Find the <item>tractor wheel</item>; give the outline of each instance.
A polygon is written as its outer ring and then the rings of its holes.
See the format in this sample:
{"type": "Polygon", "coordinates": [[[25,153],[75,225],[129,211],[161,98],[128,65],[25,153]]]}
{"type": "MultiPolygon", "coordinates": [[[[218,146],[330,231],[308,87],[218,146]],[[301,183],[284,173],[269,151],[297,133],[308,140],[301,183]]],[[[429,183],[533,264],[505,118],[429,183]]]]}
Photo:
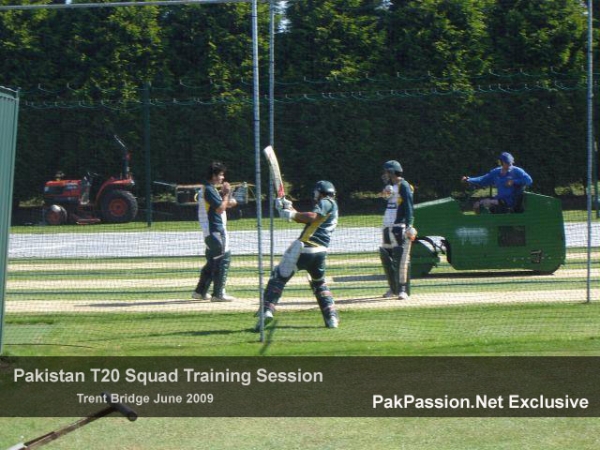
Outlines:
{"type": "Polygon", "coordinates": [[[59,205],[52,205],[44,211],[44,219],[46,224],[54,226],[62,225],[66,223],[68,215],[66,209],[59,205]]]}
{"type": "Polygon", "coordinates": [[[104,195],[101,200],[101,213],[103,221],[107,223],[124,223],[132,221],[136,217],[138,208],[137,200],[136,199],[131,192],[123,190],[112,190],[104,195]]]}

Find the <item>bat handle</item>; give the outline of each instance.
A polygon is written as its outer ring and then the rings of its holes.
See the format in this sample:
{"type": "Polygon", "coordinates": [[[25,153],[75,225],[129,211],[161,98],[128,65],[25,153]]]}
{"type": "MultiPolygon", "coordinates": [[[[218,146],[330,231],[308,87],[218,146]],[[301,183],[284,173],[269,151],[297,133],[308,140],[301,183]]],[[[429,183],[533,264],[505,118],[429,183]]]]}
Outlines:
{"type": "Polygon", "coordinates": [[[138,414],[134,410],[128,406],[121,403],[111,401],[111,394],[107,392],[103,392],[102,395],[107,403],[116,411],[117,411],[127,418],[130,421],[134,421],[138,418],[138,414]]]}

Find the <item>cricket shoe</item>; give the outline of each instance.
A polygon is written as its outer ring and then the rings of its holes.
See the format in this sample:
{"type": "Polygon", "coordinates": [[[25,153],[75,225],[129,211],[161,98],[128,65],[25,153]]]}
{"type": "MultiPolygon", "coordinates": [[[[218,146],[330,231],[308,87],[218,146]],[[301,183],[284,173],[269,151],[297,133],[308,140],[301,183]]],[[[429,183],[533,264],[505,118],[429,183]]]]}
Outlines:
{"type": "Polygon", "coordinates": [[[220,296],[215,296],[213,295],[211,299],[211,302],[232,302],[238,299],[232,296],[225,293],[224,293],[220,296]]]}
{"type": "MultiPolygon", "coordinates": [[[[266,329],[274,320],[274,316],[272,311],[267,309],[264,313],[264,328],[266,329]]],[[[256,332],[260,331],[260,326],[261,324],[260,317],[255,327],[256,332]]]]}
{"type": "Polygon", "coordinates": [[[325,320],[326,327],[329,328],[338,328],[339,324],[339,319],[337,316],[333,315],[331,316],[325,320]]]}
{"type": "Polygon", "coordinates": [[[408,293],[403,291],[399,293],[398,298],[400,300],[408,300],[409,298],[409,297],[408,293]]]}
{"type": "Polygon", "coordinates": [[[201,300],[211,300],[211,296],[208,294],[202,294],[194,291],[191,296],[192,299],[201,300]]]}
{"type": "Polygon", "coordinates": [[[395,295],[392,291],[391,289],[382,295],[383,298],[391,298],[395,297],[395,295]]]}

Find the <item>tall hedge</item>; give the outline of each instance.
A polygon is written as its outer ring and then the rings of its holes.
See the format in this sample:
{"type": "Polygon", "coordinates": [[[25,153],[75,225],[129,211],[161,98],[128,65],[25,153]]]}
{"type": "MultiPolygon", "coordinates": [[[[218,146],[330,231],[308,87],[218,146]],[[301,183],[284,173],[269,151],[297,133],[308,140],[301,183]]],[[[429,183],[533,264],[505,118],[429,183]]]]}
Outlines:
{"type": "MultiPolygon", "coordinates": [[[[295,196],[306,196],[316,179],[332,179],[343,196],[379,189],[380,164],[389,158],[400,160],[420,199],[442,197],[460,188],[459,176],[481,174],[493,167],[499,151],[511,151],[534,178],[536,191],[552,194],[556,188],[585,180],[585,70],[586,4],[577,0],[407,0],[302,0],[279,5],[276,41],[276,144],[285,175],[295,196]]],[[[22,88],[15,192],[23,199],[39,195],[44,182],[60,170],[74,178],[90,170],[108,175],[119,171],[119,150],[111,136],[117,132],[133,150],[132,171],[144,185],[142,86],[151,83],[152,179],[190,183],[202,180],[207,163],[218,158],[230,166],[232,178],[254,181],[250,8],[248,4],[7,12],[0,14],[0,85],[22,88]]],[[[268,4],[259,6],[263,134],[262,141],[267,144],[268,4]]]]}

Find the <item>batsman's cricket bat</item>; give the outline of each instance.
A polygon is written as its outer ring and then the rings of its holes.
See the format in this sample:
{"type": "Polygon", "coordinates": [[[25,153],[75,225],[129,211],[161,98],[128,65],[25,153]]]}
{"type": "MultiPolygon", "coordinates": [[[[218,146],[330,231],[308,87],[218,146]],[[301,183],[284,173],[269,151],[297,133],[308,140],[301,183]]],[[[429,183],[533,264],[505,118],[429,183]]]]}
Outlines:
{"type": "Polygon", "coordinates": [[[280,199],[285,197],[285,191],[281,174],[278,161],[272,146],[268,146],[264,149],[264,153],[268,163],[276,198],[280,199]]]}

